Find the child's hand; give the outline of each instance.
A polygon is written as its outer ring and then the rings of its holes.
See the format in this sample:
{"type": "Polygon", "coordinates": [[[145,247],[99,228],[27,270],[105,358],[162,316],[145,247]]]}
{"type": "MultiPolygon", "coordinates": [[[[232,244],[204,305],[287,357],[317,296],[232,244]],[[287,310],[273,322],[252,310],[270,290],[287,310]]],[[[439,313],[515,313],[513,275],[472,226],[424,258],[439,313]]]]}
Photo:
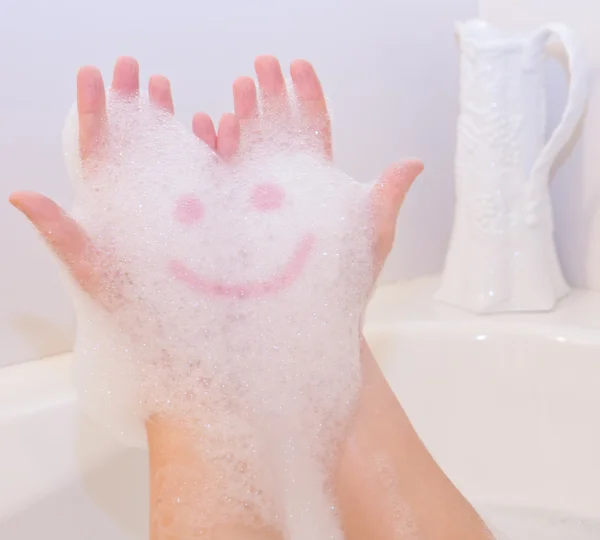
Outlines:
{"type": "MultiPolygon", "coordinates": [[[[39,193],[14,192],[9,201],[27,216],[83,289],[108,306],[114,299],[97,297],[106,289],[102,285],[105,278],[99,271],[100,265],[94,260],[95,252],[83,229],[53,201],[39,193]]],[[[411,160],[392,166],[385,171],[373,192],[373,202],[376,236],[374,246],[375,269],[379,271],[391,248],[394,237],[397,213],[410,186],[423,167],[420,162],[411,160]]],[[[258,114],[256,86],[251,78],[241,76],[233,85],[235,113],[223,114],[217,132],[211,120],[206,114],[198,113],[193,117],[193,132],[224,160],[231,159],[237,152],[244,129],[258,114]]],[[[84,168],[90,157],[97,159],[106,119],[106,98],[102,76],[96,68],[86,67],[80,70],[77,77],[77,102],[79,125],[79,148],[84,168]]],[[[296,94],[302,103],[307,122],[311,123],[319,134],[324,154],[331,159],[331,129],[324,96],[318,79],[310,63],[299,59],[290,66],[296,94]]],[[[262,100],[280,102],[281,115],[285,115],[286,109],[285,83],[279,63],[274,57],[264,56],[256,59],[255,66],[262,100]]],[[[110,90],[125,95],[138,93],[139,88],[139,68],[136,60],[124,57],[117,60],[110,90]]],[[[149,95],[152,103],[172,113],[173,103],[169,81],[163,76],[152,76],[149,82],[149,95]]]]}
{"type": "MultiPolygon", "coordinates": [[[[395,234],[397,216],[405,196],[413,182],[423,169],[423,164],[417,160],[407,160],[391,166],[382,175],[372,194],[376,236],[374,246],[375,271],[379,272],[392,247],[395,234]]],[[[249,77],[240,77],[234,82],[233,89],[235,115],[227,114],[222,117],[217,134],[210,118],[205,113],[198,113],[194,116],[193,125],[194,133],[208,145],[225,158],[235,156],[243,130],[258,116],[258,102],[255,82],[249,77]]],[[[302,110],[306,116],[305,120],[319,135],[324,155],[332,160],[332,146],[331,125],[321,84],[311,64],[304,60],[297,60],[291,63],[290,71],[295,92],[302,105],[302,110]]],[[[256,59],[255,68],[262,100],[280,105],[279,109],[284,121],[287,103],[285,82],[280,65],[277,59],[271,56],[261,56],[256,59]]]]}
{"type": "MultiPolygon", "coordinates": [[[[62,209],[52,200],[39,193],[27,192],[14,192],[9,201],[28,218],[41,234],[49,246],[67,267],[80,286],[98,300],[106,304],[112,299],[98,298],[103,292],[102,282],[103,277],[99,272],[100,264],[94,259],[95,251],[83,229],[62,209]]],[[[92,157],[97,159],[106,119],[106,99],[104,82],[98,69],[93,67],[83,67],[77,75],[77,104],[79,127],[79,148],[82,165],[84,169],[92,157]]],[[[112,82],[111,91],[125,95],[138,93],[139,88],[139,70],[137,61],[131,58],[121,57],[116,63],[112,82]]],[[[149,86],[150,100],[155,104],[169,111],[173,112],[173,106],[169,81],[163,76],[150,77],[149,86]]]]}

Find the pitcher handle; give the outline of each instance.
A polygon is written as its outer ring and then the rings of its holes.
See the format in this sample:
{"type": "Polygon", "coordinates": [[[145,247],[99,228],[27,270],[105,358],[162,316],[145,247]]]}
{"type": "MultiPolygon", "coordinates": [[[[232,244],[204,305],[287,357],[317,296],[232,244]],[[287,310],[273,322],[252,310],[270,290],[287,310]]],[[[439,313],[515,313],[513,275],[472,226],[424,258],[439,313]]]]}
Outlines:
{"type": "Polygon", "coordinates": [[[585,111],[589,90],[588,66],[585,56],[583,44],[567,26],[560,24],[550,24],[543,28],[537,36],[545,45],[554,35],[561,41],[567,53],[568,67],[570,74],[570,82],[566,106],[560,121],[555,129],[532,167],[531,174],[532,180],[544,178],[549,179],[550,170],[559,153],[569,141],[585,111]]]}

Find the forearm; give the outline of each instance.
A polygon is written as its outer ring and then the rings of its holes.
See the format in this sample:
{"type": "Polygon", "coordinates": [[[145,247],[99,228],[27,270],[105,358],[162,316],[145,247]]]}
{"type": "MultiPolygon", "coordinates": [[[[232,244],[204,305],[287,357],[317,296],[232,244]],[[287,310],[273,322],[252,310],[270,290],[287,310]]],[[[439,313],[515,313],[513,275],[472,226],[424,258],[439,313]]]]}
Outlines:
{"type": "Polygon", "coordinates": [[[419,438],[376,363],[365,342],[363,349],[363,386],[355,419],[341,458],[336,478],[337,494],[347,540],[389,540],[397,538],[412,538],[411,533],[421,540],[490,540],[491,536],[475,511],[440,469],[419,438]]]}
{"type": "MultiPolygon", "coordinates": [[[[394,540],[398,538],[411,538],[411,533],[417,533],[420,540],[489,540],[491,536],[474,510],[444,474],[423,445],[365,344],[363,348],[363,384],[356,414],[336,472],[336,494],[346,540],[394,540]]],[[[247,527],[234,523],[227,523],[201,530],[195,518],[211,490],[217,485],[216,473],[203,459],[189,432],[172,420],[156,417],[147,423],[148,440],[150,455],[150,494],[151,540],[228,540],[233,537],[248,540],[279,540],[278,532],[262,527],[247,527]]],[[[214,500],[219,494],[214,492],[208,498],[214,500]]]]}
{"type": "Polygon", "coordinates": [[[206,482],[206,467],[194,452],[194,445],[185,431],[172,419],[158,416],[154,416],[146,422],[149,457],[150,501],[150,540],[187,540],[195,527],[193,521],[195,493],[189,488],[198,481],[206,482]]]}
{"type": "Polygon", "coordinates": [[[182,423],[170,418],[155,416],[146,423],[146,429],[149,449],[150,499],[150,540],[241,540],[280,540],[279,534],[271,528],[263,526],[257,521],[251,526],[231,520],[215,523],[205,523],[202,514],[215,514],[206,507],[210,504],[224,504],[223,497],[218,491],[218,471],[203,458],[198,442],[201,437],[195,430],[192,434],[182,423]]]}

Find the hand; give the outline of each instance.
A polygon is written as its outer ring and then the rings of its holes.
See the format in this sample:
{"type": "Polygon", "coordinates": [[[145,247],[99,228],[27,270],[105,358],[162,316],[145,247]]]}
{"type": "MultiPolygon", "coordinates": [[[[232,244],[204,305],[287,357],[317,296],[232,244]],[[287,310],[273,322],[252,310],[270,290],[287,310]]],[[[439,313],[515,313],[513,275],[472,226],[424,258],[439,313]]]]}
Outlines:
{"type": "MultiPolygon", "coordinates": [[[[93,247],[84,230],[62,209],[52,200],[39,193],[27,192],[14,192],[9,201],[30,220],[82,288],[108,306],[113,299],[102,297],[103,290],[110,289],[102,286],[104,278],[97,269],[103,265],[95,264],[93,247]]],[[[376,235],[373,251],[376,271],[379,272],[393,244],[397,213],[411,184],[424,167],[420,162],[411,160],[400,163],[387,169],[373,191],[372,196],[376,235]]],[[[228,160],[235,156],[244,130],[258,114],[256,85],[250,77],[239,77],[233,85],[235,112],[223,115],[216,132],[210,116],[197,112],[192,121],[193,132],[223,159],[228,160]]],[[[97,153],[106,121],[106,98],[102,76],[97,68],[83,67],[77,75],[77,104],[79,124],[79,148],[83,166],[97,153]]],[[[297,60],[291,64],[291,74],[296,93],[302,105],[306,120],[318,130],[324,155],[331,160],[331,128],[322,88],[311,64],[303,60],[297,60]]],[[[285,108],[285,83],[279,63],[274,57],[264,56],[256,59],[255,68],[262,100],[281,101],[283,115],[285,108]]],[[[139,68],[136,59],[121,57],[115,64],[111,91],[125,95],[135,95],[139,89],[139,68]]],[[[148,85],[150,102],[173,114],[173,102],[169,80],[162,76],[152,76],[148,85]]]]}
{"type": "MultiPolygon", "coordinates": [[[[417,160],[407,160],[391,166],[384,172],[372,193],[373,211],[376,235],[373,250],[376,273],[379,273],[392,247],[395,235],[397,215],[407,193],[413,182],[423,169],[423,164],[417,160]]],[[[209,146],[214,149],[226,160],[235,155],[245,129],[252,129],[251,123],[259,115],[256,86],[251,77],[240,77],[233,83],[234,114],[226,114],[221,119],[217,136],[211,119],[205,113],[197,113],[193,120],[193,132],[209,146]]],[[[301,110],[306,116],[305,121],[319,136],[324,156],[332,160],[332,147],[331,124],[327,110],[325,97],[319,80],[312,65],[304,60],[297,60],[291,63],[290,71],[295,91],[302,106],[301,110]]],[[[262,100],[277,105],[282,115],[286,115],[286,90],[284,78],[278,60],[271,56],[261,56],[255,60],[255,69],[262,100]]]]}
{"type": "MultiPolygon", "coordinates": [[[[102,285],[104,279],[99,270],[102,266],[95,258],[96,252],[85,232],[76,221],[72,218],[52,200],[39,193],[22,191],[13,193],[10,197],[10,202],[27,217],[40,233],[49,246],[68,269],[76,282],[96,299],[108,306],[112,300],[102,296],[105,289],[102,285]]],[[[92,158],[97,158],[106,122],[106,103],[105,86],[99,70],[94,67],[85,67],[80,69],[77,76],[77,106],[79,126],[79,152],[84,169],[92,158]]],[[[126,96],[136,94],[139,89],[139,69],[137,61],[131,58],[122,57],[116,62],[110,91],[126,96]]],[[[164,76],[152,76],[147,84],[151,103],[173,113],[173,105],[169,81],[164,76]]]]}

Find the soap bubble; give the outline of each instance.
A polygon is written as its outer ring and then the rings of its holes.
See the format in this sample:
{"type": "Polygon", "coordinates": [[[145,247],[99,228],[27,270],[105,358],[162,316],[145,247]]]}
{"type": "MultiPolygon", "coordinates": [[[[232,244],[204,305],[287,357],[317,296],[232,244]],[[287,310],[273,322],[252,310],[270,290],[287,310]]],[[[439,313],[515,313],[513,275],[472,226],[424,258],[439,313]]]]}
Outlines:
{"type": "Polygon", "coordinates": [[[127,98],[109,93],[106,128],[96,156],[83,165],[78,158],[76,109],[71,111],[64,133],[65,154],[75,193],[73,214],[89,236],[102,277],[103,297],[112,299],[103,303],[72,287],[78,322],[75,355],[77,383],[87,412],[129,444],[145,446],[144,422],[155,417],[167,417],[189,432],[203,458],[219,476],[218,494],[208,496],[196,481],[186,492],[198,530],[228,519],[255,519],[284,531],[286,539],[342,538],[326,486],[338,447],[351,420],[361,384],[359,348],[361,316],[373,283],[372,232],[368,185],[358,183],[331,165],[319,147],[317,135],[305,125],[294,101],[284,123],[263,107],[263,115],[244,133],[238,157],[226,163],[171,116],[150,104],[146,96],[127,98]]]}

